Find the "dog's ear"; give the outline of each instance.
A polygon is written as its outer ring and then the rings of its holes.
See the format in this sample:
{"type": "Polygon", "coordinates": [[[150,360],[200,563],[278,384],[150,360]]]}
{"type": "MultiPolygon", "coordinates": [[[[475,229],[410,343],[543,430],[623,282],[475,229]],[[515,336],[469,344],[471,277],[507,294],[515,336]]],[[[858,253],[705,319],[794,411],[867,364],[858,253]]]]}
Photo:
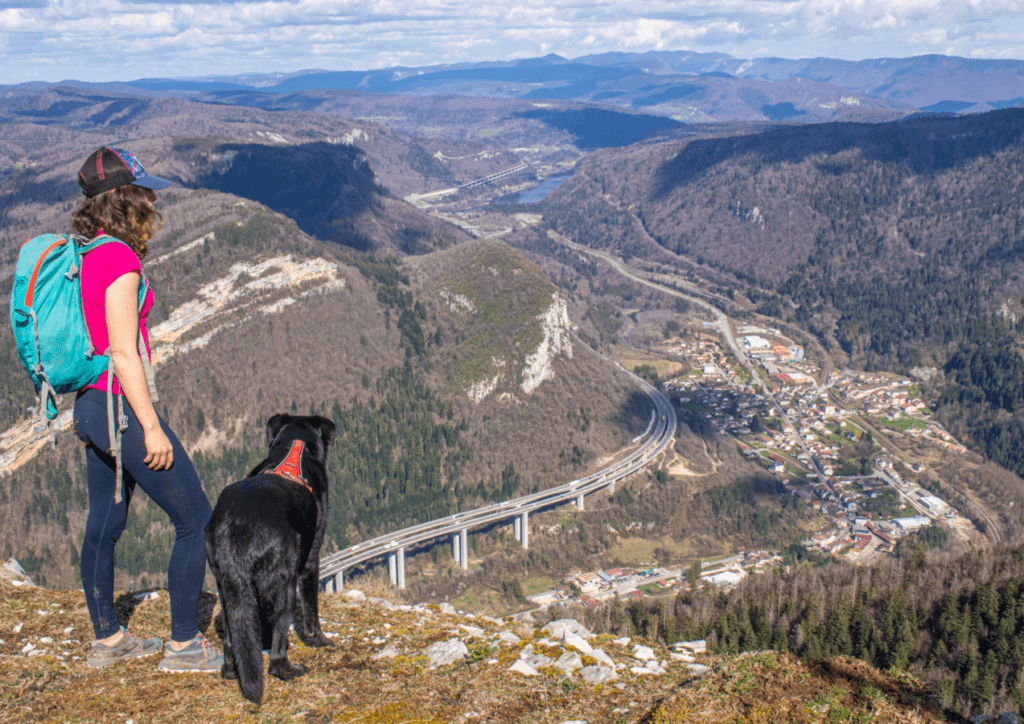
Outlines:
{"type": "Polygon", "coordinates": [[[273,442],[282,428],[286,423],[289,416],[284,414],[279,413],[271,417],[266,423],[267,445],[270,446],[273,442]]]}
{"type": "Polygon", "coordinates": [[[333,443],[336,435],[336,425],[332,420],[318,415],[317,421],[322,440],[325,447],[333,443]]]}

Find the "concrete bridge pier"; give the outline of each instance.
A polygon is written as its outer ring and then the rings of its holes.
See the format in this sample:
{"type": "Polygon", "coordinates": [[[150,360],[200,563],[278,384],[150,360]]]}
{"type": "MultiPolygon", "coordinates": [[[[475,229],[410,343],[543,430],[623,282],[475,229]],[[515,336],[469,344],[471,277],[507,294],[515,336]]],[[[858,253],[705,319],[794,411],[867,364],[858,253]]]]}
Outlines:
{"type": "Polygon", "coordinates": [[[323,591],[326,593],[336,593],[344,589],[344,571],[339,571],[339,572],[323,581],[323,591]]]}
{"type": "Polygon", "coordinates": [[[454,562],[461,564],[461,537],[459,533],[454,533],[452,537],[453,556],[454,562]]]}
{"type": "Polygon", "coordinates": [[[614,494],[615,492],[615,480],[613,479],[610,484],[608,488],[610,494],[614,494]]]}
{"type": "Polygon", "coordinates": [[[514,536],[516,541],[521,541],[522,536],[521,531],[521,527],[522,521],[519,515],[513,518],[513,524],[514,536]]]}
{"type": "Polygon", "coordinates": [[[398,581],[397,572],[397,556],[395,552],[388,553],[388,569],[390,582],[394,585],[396,585],[398,581]]]}
{"type": "Polygon", "coordinates": [[[528,549],[528,512],[524,512],[521,516],[520,529],[521,533],[520,540],[523,549],[528,549]]]}
{"type": "Polygon", "coordinates": [[[405,547],[400,547],[397,552],[397,585],[399,589],[405,589],[406,585],[405,580],[405,547]]]}
{"type": "Polygon", "coordinates": [[[576,506],[577,510],[582,511],[584,510],[584,497],[586,497],[582,494],[577,497],[576,502],[576,506]]]}
{"type": "Polygon", "coordinates": [[[468,529],[461,529],[459,536],[461,551],[461,555],[460,559],[462,570],[468,570],[468,529]]]}

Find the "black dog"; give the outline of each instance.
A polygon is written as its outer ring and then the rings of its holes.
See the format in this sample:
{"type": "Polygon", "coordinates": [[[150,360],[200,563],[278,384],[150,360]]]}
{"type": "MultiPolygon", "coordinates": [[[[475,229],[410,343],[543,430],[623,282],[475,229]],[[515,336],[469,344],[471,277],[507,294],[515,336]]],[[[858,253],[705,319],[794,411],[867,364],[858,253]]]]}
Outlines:
{"type": "Polygon", "coordinates": [[[322,632],[318,617],[319,555],[327,521],[328,485],[325,467],[327,451],[335,436],[335,423],[321,416],[306,417],[279,414],[269,419],[266,426],[269,449],[268,458],[253,469],[248,478],[224,488],[205,530],[208,561],[217,581],[222,610],[224,661],[221,673],[224,679],[238,678],[243,696],[259,705],[264,689],[262,649],[270,647],[269,673],[285,681],[303,675],[308,669],[287,659],[288,635],[295,611],[297,585],[301,587],[302,640],[315,647],[332,645],[322,632]]]}

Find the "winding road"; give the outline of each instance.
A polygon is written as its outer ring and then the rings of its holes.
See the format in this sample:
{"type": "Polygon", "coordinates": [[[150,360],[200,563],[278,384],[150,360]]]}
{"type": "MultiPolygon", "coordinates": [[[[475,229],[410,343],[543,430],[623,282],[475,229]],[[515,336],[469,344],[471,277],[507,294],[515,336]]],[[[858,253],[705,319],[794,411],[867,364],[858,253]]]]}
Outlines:
{"type": "MultiPolygon", "coordinates": [[[[574,501],[579,505],[585,496],[624,480],[643,469],[673,443],[677,424],[675,411],[668,399],[652,385],[632,373],[626,371],[651,398],[655,407],[647,433],[641,437],[642,441],[624,457],[601,470],[579,479],[540,492],[448,516],[380,536],[354,545],[342,551],[321,557],[319,577],[322,585],[338,589],[344,572],[353,567],[383,556],[402,555],[403,559],[398,565],[404,571],[404,550],[408,548],[452,536],[463,536],[470,531],[490,526],[502,521],[519,519],[522,525],[528,525],[528,514],[574,501]]],[[[399,586],[403,585],[404,573],[398,575],[399,586]]],[[[526,548],[525,526],[522,539],[526,548]]],[[[465,568],[465,549],[462,562],[465,568]]]]}

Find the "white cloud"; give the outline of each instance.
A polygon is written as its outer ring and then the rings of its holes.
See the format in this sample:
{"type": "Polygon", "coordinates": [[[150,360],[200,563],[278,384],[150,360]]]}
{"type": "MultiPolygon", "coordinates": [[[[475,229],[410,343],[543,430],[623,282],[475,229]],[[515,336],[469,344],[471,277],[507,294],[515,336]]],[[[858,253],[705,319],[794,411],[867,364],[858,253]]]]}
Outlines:
{"type": "Polygon", "coordinates": [[[76,78],[84,80],[127,80],[143,77],[202,75],[299,70],[314,67],[339,70],[529,57],[553,52],[568,57],[618,50],[633,51],[688,49],[725,52],[742,57],[773,55],[788,57],[828,56],[852,59],[928,53],[948,53],[974,57],[1024,58],[1024,0],[665,0],[597,0],[516,0],[513,4],[483,0],[278,0],[263,2],[240,0],[0,0],[0,60],[6,82],[76,78]],[[111,43],[111,31],[121,34],[121,43],[111,43]]]}

